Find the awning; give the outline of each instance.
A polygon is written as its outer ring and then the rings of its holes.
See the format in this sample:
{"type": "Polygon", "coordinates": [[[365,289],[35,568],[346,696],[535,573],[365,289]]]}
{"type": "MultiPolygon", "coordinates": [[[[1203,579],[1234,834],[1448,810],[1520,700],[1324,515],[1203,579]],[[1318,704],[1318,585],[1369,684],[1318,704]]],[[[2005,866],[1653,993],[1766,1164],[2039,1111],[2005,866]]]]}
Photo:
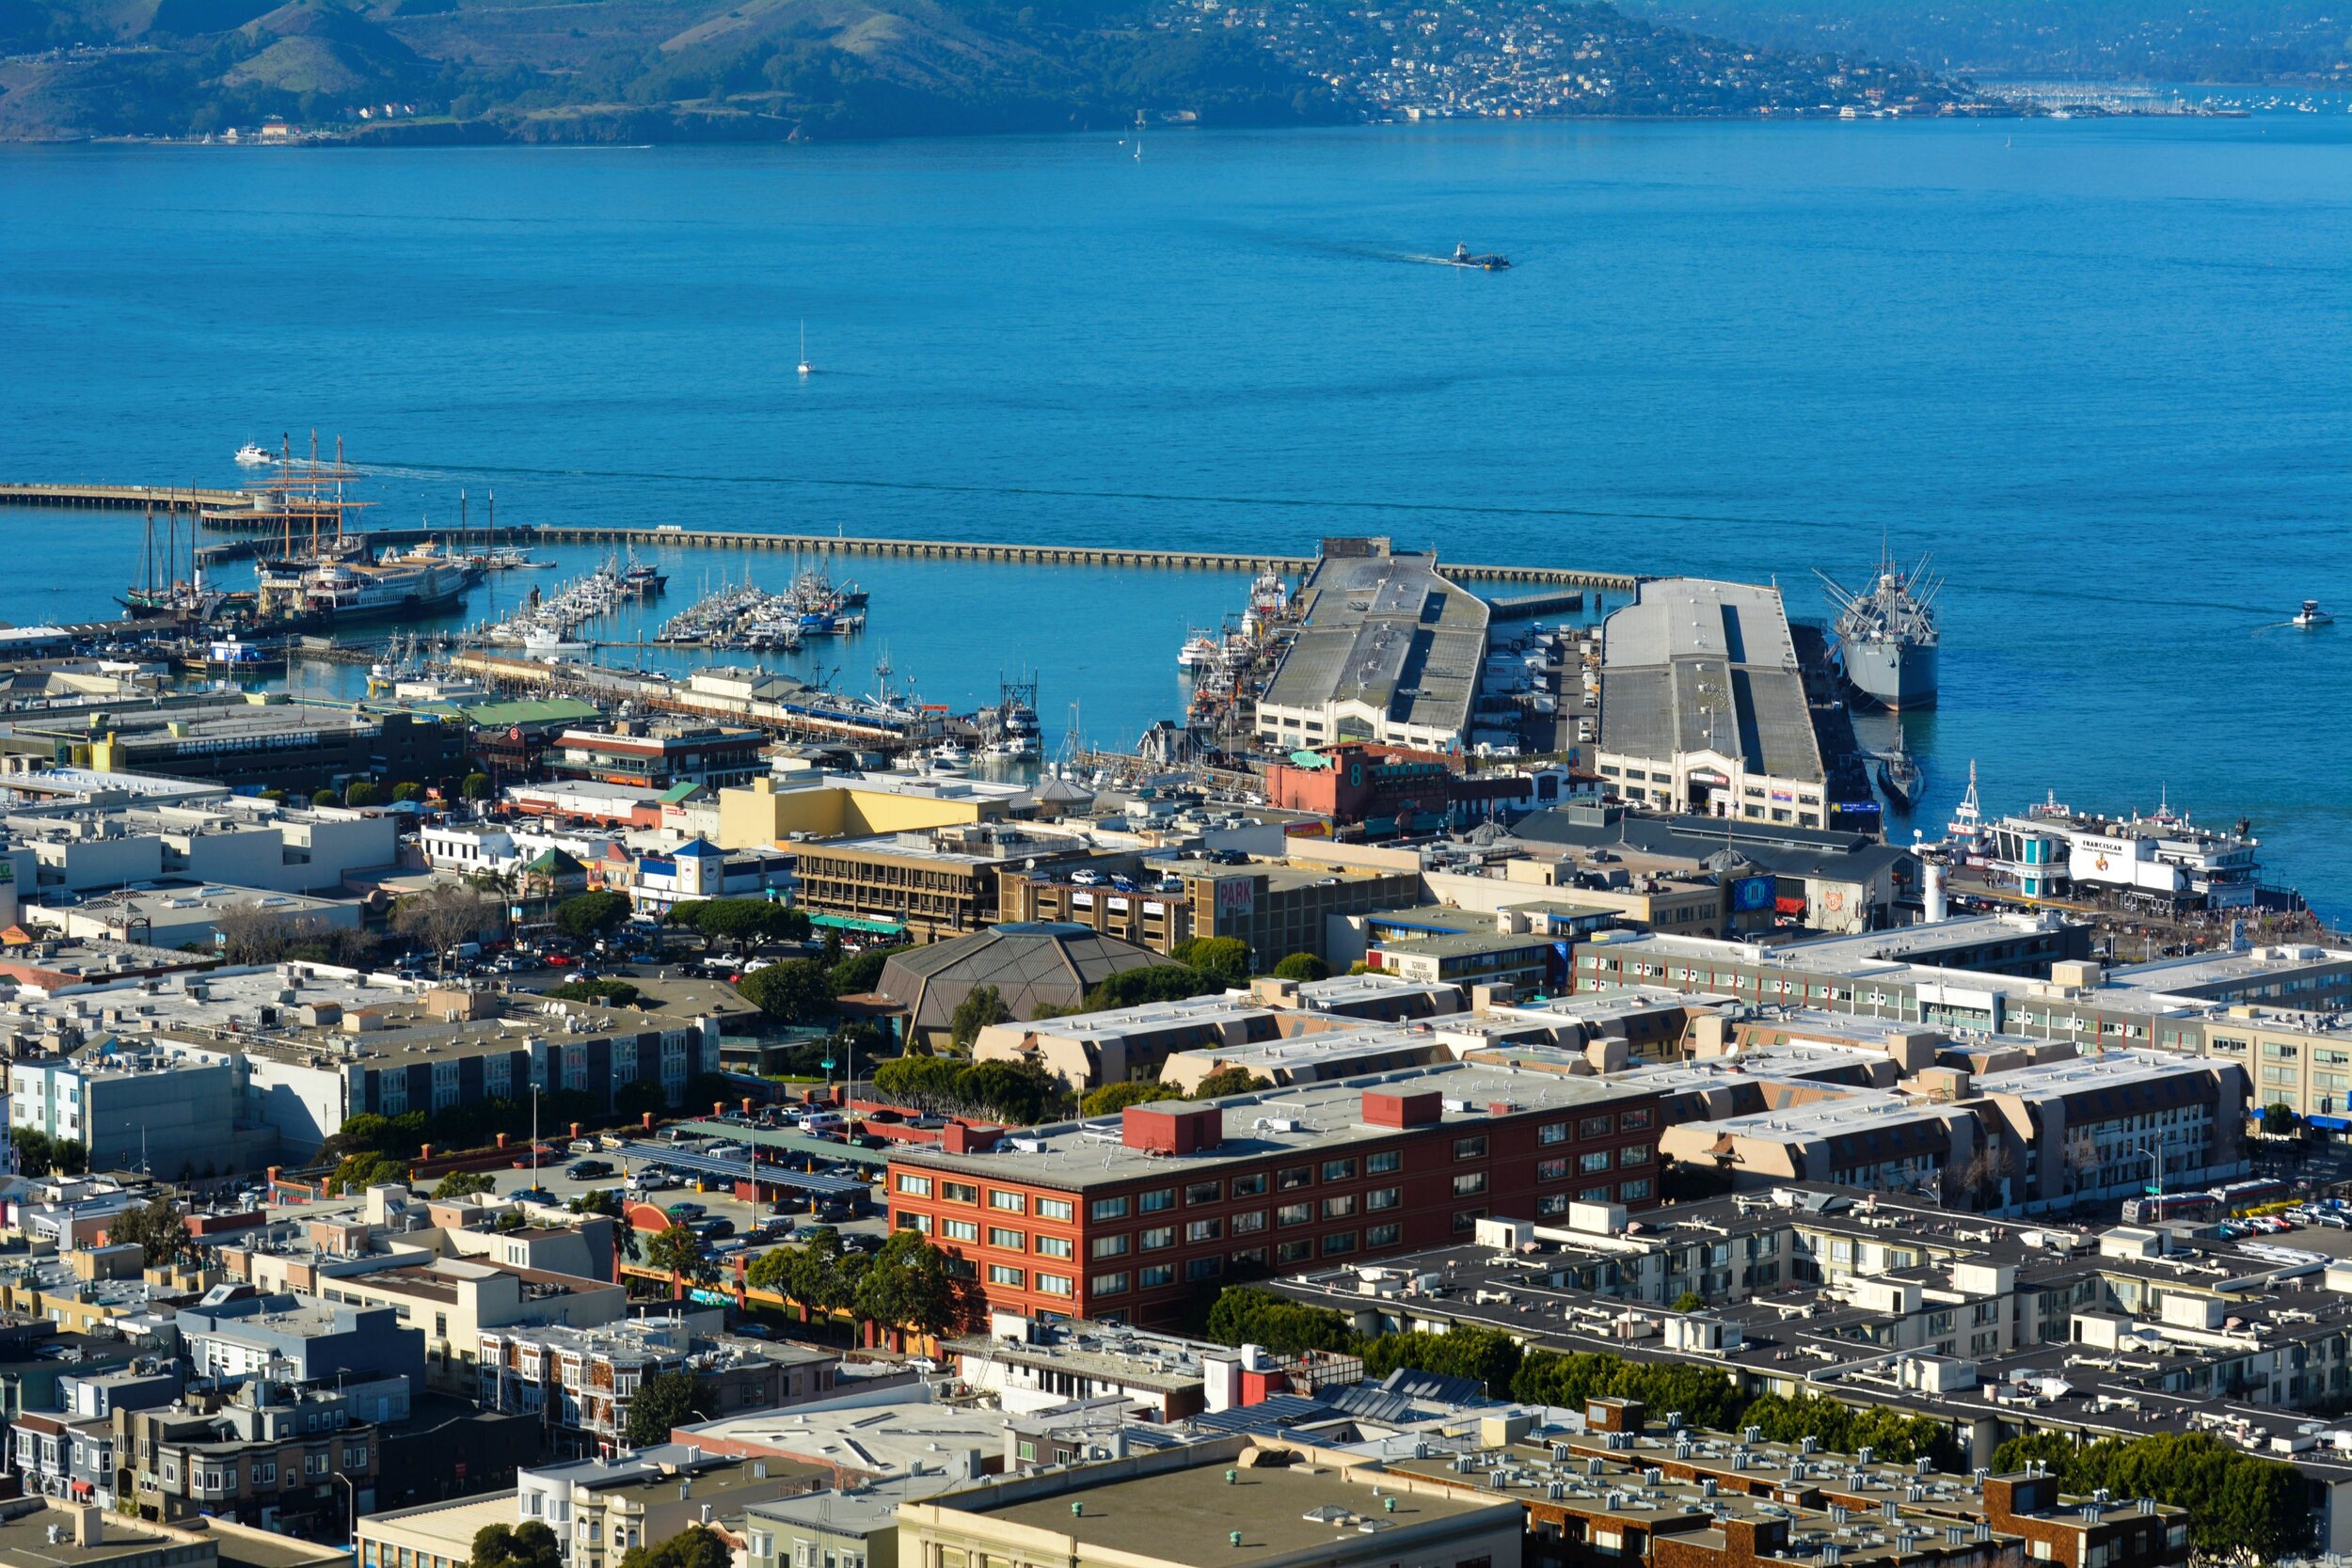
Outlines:
{"type": "Polygon", "coordinates": [[[2314,1114],[2304,1117],[2304,1121],[2307,1126],[2329,1132],[2344,1132],[2352,1131],[2352,1118],[2339,1116],[2314,1114]]]}
{"type": "Polygon", "coordinates": [[[811,917],[811,925],[816,927],[881,935],[900,936],[905,934],[907,927],[901,923],[830,914],[818,914],[811,917]]]}

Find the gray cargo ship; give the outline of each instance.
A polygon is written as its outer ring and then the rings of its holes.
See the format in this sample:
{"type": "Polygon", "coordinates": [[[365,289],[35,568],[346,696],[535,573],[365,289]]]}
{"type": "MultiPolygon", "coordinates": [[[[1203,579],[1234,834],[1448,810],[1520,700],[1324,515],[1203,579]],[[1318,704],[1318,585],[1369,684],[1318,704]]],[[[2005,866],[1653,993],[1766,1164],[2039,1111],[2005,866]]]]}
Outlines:
{"type": "Polygon", "coordinates": [[[1885,556],[1867,590],[1856,594],[1823,575],[1821,578],[1837,610],[1834,628],[1847,682],[1856,694],[1873,704],[1896,711],[1931,706],[1936,700],[1939,632],[1932,606],[1942,581],[1929,574],[1927,560],[1907,570],[1885,556]]]}

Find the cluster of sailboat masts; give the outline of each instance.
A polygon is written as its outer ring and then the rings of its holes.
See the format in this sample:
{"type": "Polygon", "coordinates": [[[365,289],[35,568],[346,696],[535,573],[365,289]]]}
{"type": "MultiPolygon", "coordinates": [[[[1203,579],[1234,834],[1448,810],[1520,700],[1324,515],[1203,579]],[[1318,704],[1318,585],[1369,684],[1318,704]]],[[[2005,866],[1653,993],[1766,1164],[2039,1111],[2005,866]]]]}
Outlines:
{"type": "Polygon", "coordinates": [[[501,620],[473,629],[469,638],[497,644],[517,646],[535,654],[585,652],[589,644],[574,641],[574,635],[582,625],[613,613],[628,604],[643,603],[665,593],[668,577],[653,564],[637,561],[632,550],[626,560],[609,556],[592,571],[564,583],[544,596],[534,585],[517,610],[501,620]]]}
{"type": "Polygon", "coordinates": [[[809,638],[848,635],[864,630],[868,594],[853,582],[834,583],[825,573],[810,567],[796,574],[788,587],[780,593],[762,590],[749,581],[727,583],[668,620],[655,635],[655,641],[671,644],[758,652],[797,650],[809,638]]]}

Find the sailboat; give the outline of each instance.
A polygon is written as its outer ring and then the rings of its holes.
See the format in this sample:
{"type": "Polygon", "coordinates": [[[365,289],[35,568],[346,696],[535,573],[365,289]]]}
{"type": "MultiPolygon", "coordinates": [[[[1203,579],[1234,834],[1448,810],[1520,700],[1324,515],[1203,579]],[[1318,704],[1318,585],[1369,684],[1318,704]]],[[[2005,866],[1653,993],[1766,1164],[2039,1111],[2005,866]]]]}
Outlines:
{"type": "Polygon", "coordinates": [[[813,367],[806,353],[805,341],[805,325],[803,320],[800,328],[800,354],[798,363],[798,374],[804,377],[812,374],[813,367]]]}

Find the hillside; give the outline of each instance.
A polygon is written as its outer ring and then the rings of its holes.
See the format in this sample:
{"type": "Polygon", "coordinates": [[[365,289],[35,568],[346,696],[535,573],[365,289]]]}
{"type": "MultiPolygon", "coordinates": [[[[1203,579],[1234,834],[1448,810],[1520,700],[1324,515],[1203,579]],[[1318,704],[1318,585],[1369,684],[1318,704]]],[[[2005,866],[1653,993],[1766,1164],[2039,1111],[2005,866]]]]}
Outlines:
{"type": "Polygon", "coordinates": [[[1549,0],[1452,0],[1424,13],[1348,10],[1343,0],[1280,0],[1256,7],[1205,0],[0,0],[0,139],[212,135],[274,119],[357,141],[785,139],[1115,127],[1145,117],[1180,123],[1283,125],[1410,114],[1724,113],[1950,108],[1971,96],[1911,67],[1884,68],[1825,51],[1780,52],[1695,35],[1599,5],[1549,0]]]}
{"type": "Polygon", "coordinates": [[[2334,0],[2044,0],[2029,6],[1984,0],[1630,0],[1628,8],[1663,24],[1728,33],[1788,50],[1852,52],[1939,72],[1994,77],[2201,83],[2352,85],[2352,14],[2334,0]]]}

